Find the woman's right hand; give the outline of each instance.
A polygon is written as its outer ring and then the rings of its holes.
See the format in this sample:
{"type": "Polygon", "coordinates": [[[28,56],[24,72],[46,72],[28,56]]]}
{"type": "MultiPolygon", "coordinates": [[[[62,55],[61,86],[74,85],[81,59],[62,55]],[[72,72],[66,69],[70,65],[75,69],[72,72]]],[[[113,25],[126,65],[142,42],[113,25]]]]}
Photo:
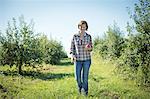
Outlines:
{"type": "Polygon", "coordinates": [[[71,61],[72,63],[76,61],[76,57],[74,55],[71,57],[71,61]]]}

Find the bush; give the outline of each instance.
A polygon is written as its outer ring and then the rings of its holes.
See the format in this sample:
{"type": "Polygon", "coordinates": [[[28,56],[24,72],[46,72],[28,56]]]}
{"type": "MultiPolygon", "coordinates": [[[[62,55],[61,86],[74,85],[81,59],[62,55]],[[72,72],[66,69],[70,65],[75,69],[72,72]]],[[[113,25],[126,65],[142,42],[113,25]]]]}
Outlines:
{"type": "Polygon", "coordinates": [[[99,37],[94,39],[94,47],[95,51],[99,53],[102,57],[106,59],[107,58],[113,59],[118,58],[121,56],[121,53],[123,49],[124,44],[124,40],[122,36],[122,32],[121,34],[119,27],[115,26],[117,25],[115,24],[111,27],[109,26],[107,31],[104,37],[103,38],[99,38],[99,37]]]}
{"type": "MultiPolygon", "coordinates": [[[[135,75],[137,83],[141,85],[146,85],[150,86],[150,53],[150,22],[149,17],[148,17],[150,13],[149,12],[148,5],[149,7],[149,1],[147,0],[139,0],[139,4],[135,4],[135,10],[133,15],[131,15],[133,20],[134,20],[135,24],[135,28],[128,28],[129,34],[129,36],[126,42],[127,46],[125,49],[125,50],[120,59],[120,61],[121,65],[126,66],[127,66],[135,71],[136,73],[135,75]],[[132,33],[134,29],[137,33],[132,33]]],[[[127,26],[129,27],[129,25],[127,26]]]]}
{"type": "Polygon", "coordinates": [[[44,61],[46,63],[53,64],[57,64],[59,63],[61,58],[66,57],[67,57],[66,53],[63,50],[63,46],[58,41],[51,39],[52,40],[48,40],[46,36],[42,36],[39,34],[35,34],[33,30],[33,22],[32,22],[29,24],[26,23],[23,16],[21,16],[19,20],[19,24],[17,24],[17,22],[15,18],[13,18],[12,23],[8,22],[8,26],[5,33],[0,33],[0,65],[9,65],[10,67],[14,65],[18,67],[18,71],[20,75],[22,72],[22,66],[31,66],[35,67],[35,65],[40,64],[44,61]]]}
{"type": "Polygon", "coordinates": [[[60,60],[63,58],[67,57],[67,55],[63,50],[63,46],[57,41],[52,39],[52,37],[49,41],[48,39],[45,35],[41,35],[38,39],[38,40],[40,43],[39,47],[40,47],[41,51],[43,54],[42,58],[43,56],[43,61],[48,64],[59,64],[60,60]]]}

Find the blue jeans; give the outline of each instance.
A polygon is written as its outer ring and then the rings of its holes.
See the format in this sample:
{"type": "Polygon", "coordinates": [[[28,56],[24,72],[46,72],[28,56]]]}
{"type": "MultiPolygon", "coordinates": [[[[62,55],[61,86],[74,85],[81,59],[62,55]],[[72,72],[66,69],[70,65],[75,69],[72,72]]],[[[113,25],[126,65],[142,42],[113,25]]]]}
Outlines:
{"type": "Polygon", "coordinates": [[[85,94],[88,94],[88,81],[89,69],[91,64],[91,60],[87,60],[85,61],[76,61],[74,65],[75,65],[75,76],[78,86],[79,91],[81,94],[81,89],[83,88],[85,92],[85,94]]]}

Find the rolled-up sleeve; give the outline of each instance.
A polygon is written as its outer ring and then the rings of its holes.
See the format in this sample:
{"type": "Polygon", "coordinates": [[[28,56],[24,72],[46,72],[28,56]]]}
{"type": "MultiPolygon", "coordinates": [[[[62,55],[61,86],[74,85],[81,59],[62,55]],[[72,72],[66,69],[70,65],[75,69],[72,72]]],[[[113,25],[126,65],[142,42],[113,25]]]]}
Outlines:
{"type": "Polygon", "coordinates": [[[76,52],[75,47],[74,36],[73,37],[72,41],[71,39],[71,44],[70,53],[71,55],[75,55],[75,50],[76,52]]]}
{"type": "Polygon", "coordinates": [[[92,52],[93,48],[92,38],[90,34],[90,44],[92,49],[91,50],[92,52]]]}

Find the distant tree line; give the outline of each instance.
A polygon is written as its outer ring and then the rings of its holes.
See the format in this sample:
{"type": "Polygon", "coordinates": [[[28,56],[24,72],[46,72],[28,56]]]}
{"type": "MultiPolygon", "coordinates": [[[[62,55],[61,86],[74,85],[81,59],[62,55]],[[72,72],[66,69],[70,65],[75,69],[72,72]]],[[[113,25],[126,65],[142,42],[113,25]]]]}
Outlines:
{"type": "Polygon", "coordinates": [[[0,65],[6,65],[10,66],[10,67],[15,65],[18,69],[18,73],[21,74],[22,72],[22,66],[35,66],[35,65],[43,63],[43,62],[47,64],[59,64],[60,60],[65,57],[67,57],[67,55],[65,51],[64,52],[63,47],[60,42],[57,41],[51,38],[52,39],[48,39],[46,35],[34,33],[33,29],[34,25],[32,20],[29,24],[25,22],[24,18],[22,15],[19,19],[19,20],[18,24],[17,21],[14,17],[11,22],[8,22],[8,26],[5,33],[0,32],[0,65]]]}
{"type": "Polygon", "coordinates": [[[115,24],[113,26],[109,26],[108,29],[103,38],[98,37],[94,39],[94,49],[95,53],[99,53],[104,59],[107,59],[116,60],[118,64],[118,70],[125,76],[131,79],[136,79],[137,83],[140,85],[146,85],[150,86],[150,0],[139,0],[139,3],[135,4],[134,14],[130,14],[131,20],[132,18],[135,24],[136,25],[130,26],[130,24],[128,22],[127,25],[128,36],[125,37],[121,31],[120,31],[119,27],[115,24]]]}

